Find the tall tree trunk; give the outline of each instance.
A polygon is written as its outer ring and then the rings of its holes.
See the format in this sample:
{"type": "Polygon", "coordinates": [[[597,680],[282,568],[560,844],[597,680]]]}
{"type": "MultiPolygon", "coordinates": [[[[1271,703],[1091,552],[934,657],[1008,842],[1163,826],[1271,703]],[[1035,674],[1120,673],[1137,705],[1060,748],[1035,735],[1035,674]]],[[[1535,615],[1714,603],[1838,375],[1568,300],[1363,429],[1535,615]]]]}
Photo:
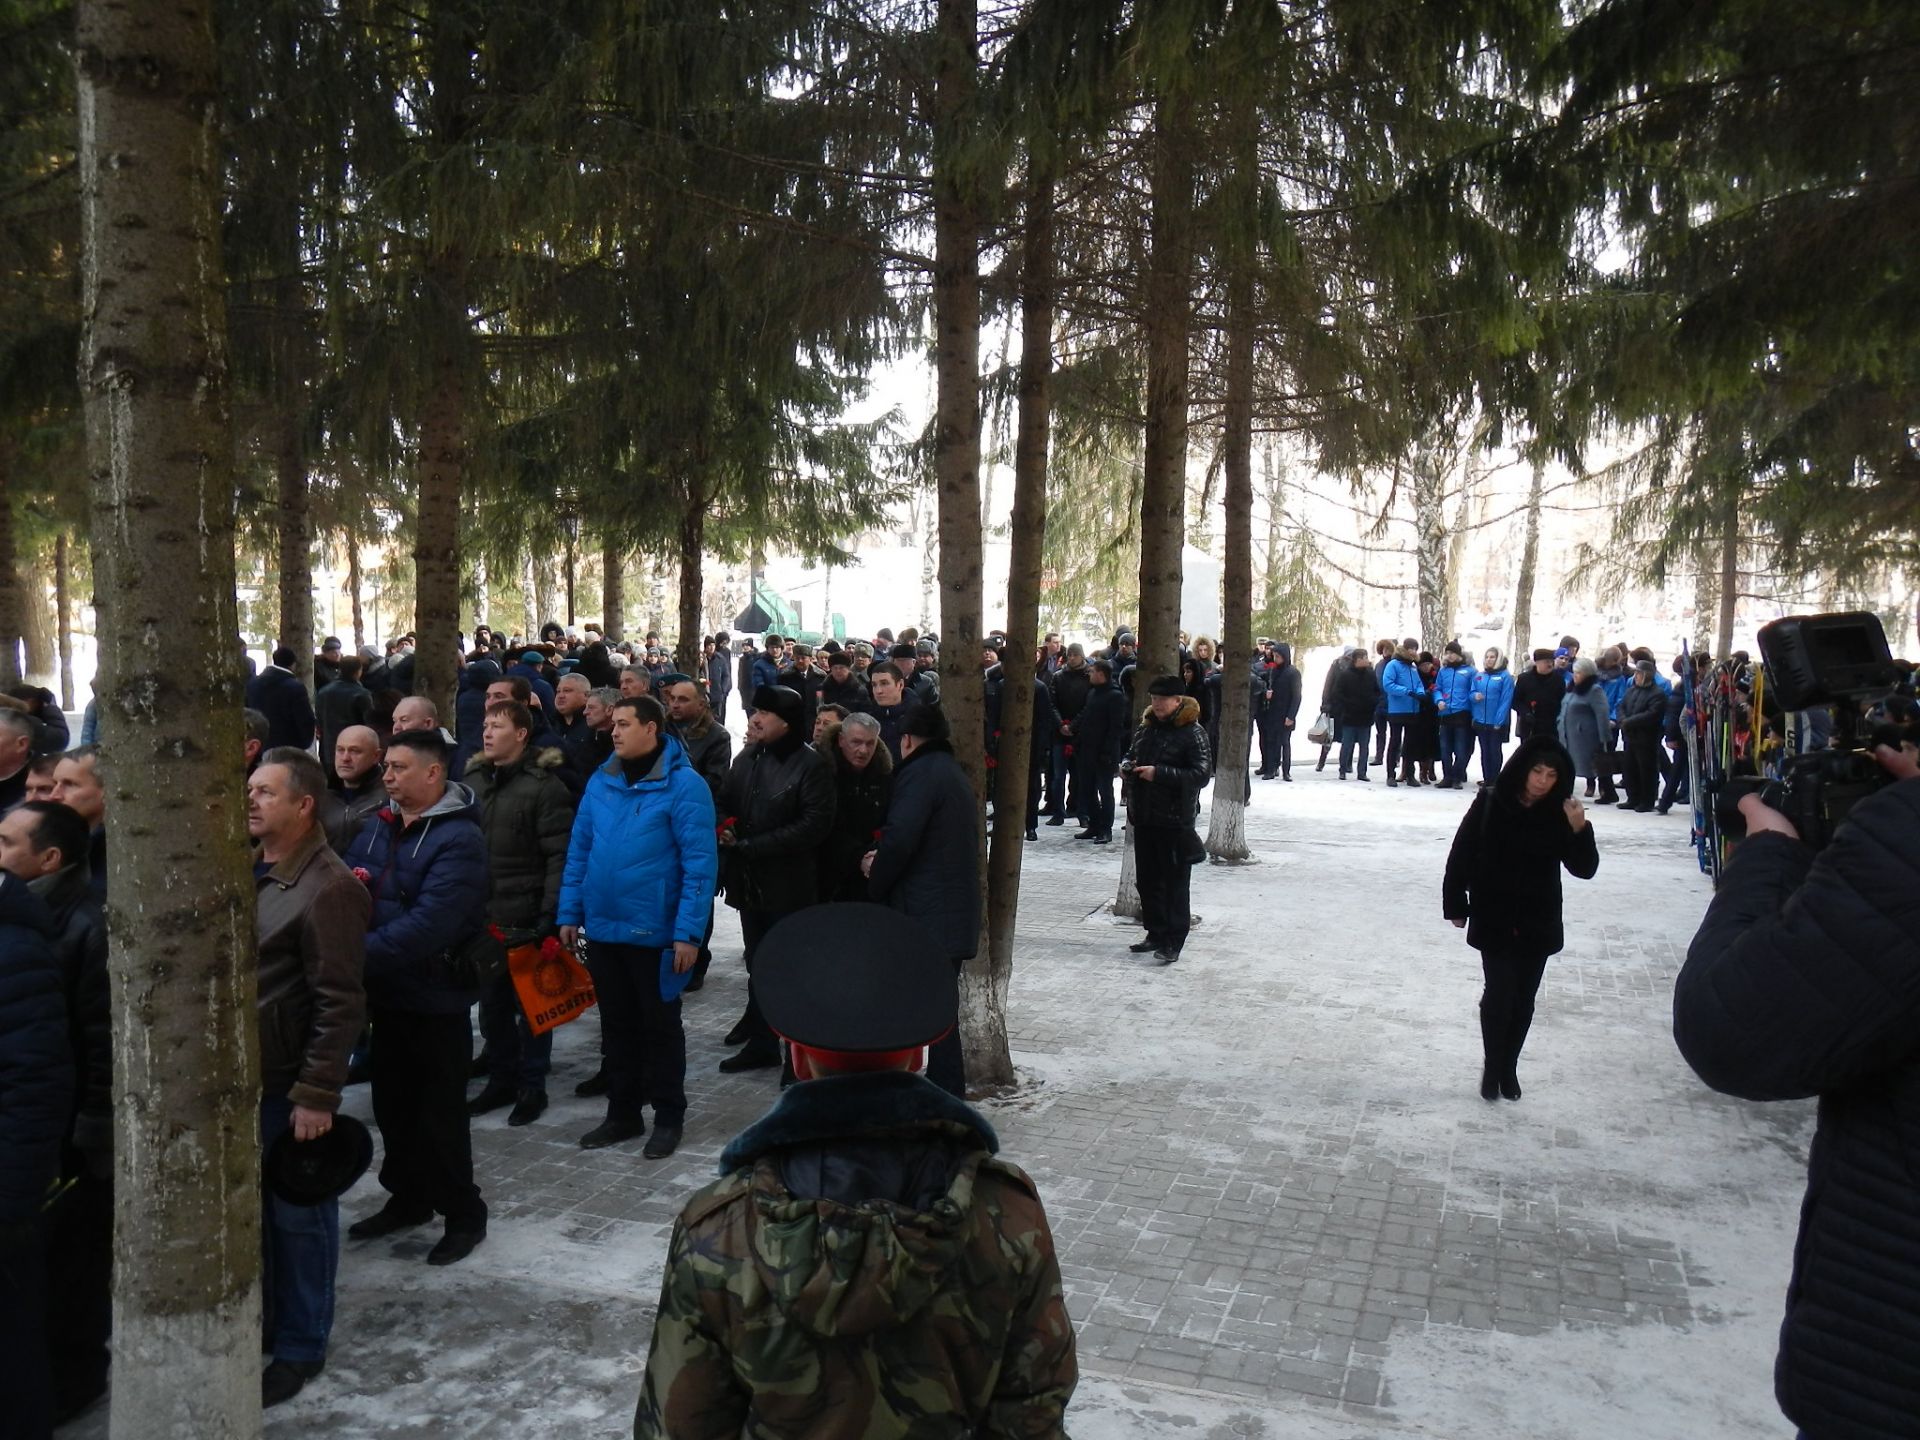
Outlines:
{"type": "Polygon", "coordinates": [[[1135,857],[1134,834],[1130,823],[1125,821],[1123,804],[1122,864],[1113,908],[1115,915],[1139,920],[1144,915],[1138,890],[1135,857]]]}
{"type": "Polygon", "coordinates": [[[1194,229],[1194,186],[1191,100],[1184,96],[1162,97],[1157,103],[1151,147],[1150,253],[1143,297],[1147,375],[1139,565],[1138,664],[1141,678],[1178,673],[1185,527],[1194,229]]]}
{"type": "MultiPolygon", "coordinates": [[[[973,143],[978,75],[978,0],[938,0],[935,21],[935,91],[932,110],[932,183],[935,254],[933,285],[936,379],[934,467],[938,512],[942,705],[952,728],[955,753],[982,808],[985,800],[983,732],[984,699],[980,654],[983,626],[983,572],[980,470],[981,434],[979,367],[980,319],[979,235],[981,182],[968,149],[973,143]]],[[[990,1034],[1005,1021],[994,1013],[1000,1002],[991,973],[990,947],[982,944],[963,968],[960,989],[961,1037],[990,1034]]],[[[985,924],[985,858],[982,852],[982,930],[985,924]]],[[[975,826],[984,847],[983,825],[975,826]]]]}
{"type": "Polygon", "coordinates": [[[601,629],[603,637],[610,642],[622,639],[624,632],[626,546],[609,534],[602,534],[603,565],[601,629]]]}
{"type": "Polygon", "coordinates": [[[55,624],[44,571],[50,561],[36,554],[23,566],[15,566],[20,582],[23,620],[23,645],[25,678],[31,684],[50,689],[56,682],[55,624]]]}
{"type": "MultiPolygon", "coordinates": [[[[462,480],[466,461],[465,382],[463,365],[456,355],[444,352],[435,362],[434,381],[422,414],[417,472],[415,663],[413,691],[429,699],[442,714],[452,714],[457,667],[455,654],[460,581],[459,522],[462,480]]],[[[465,324],[465,309],[450,298],[445,302],[447,322],[465,324]]],[[[449,266],[442,284],[455,286],[454,267],[449,266]]]]}
{"type": "Polygon", "coordinates": [[[1256,318],[1251,246],[1255,196],[1250,192],[1256,176],[1251,135],[1244,135],[1236,149],[1236,189],[1241,191],[1235,217],[1244,227],[1226,256],[1226,363],[1223,449],[1225,541],[1222,594],[1220,753],[1217,757],[1206,849],[1217,862],[1240,863],[1252,858],[1244,833],[1251,716],[1250,673],[1253,654],[1252,603],[1252,463],[1256,318]]]}
{"type": "Polygon", "coordinates": [[[350,524],[345,530],[345,544],[348,560],[348,582],[353,640],[356,653],[368,643],[364,609],[364,578],[361,565],[360,536],[350,524]]]}
{"type": "MultiPolygon", "coordinates": [[[[985,798],[981,720],[984,710],[980,648],[983,630],[983,575],[980,478],[981,428],[979,366],[980,320],[979,231],[981,186],[970,154],[978,80],[977,0],[938,0],[935,25],[936,79],[932,118],[935,261],[933,282],[936,358],[934,469],[938,510],[941,694],[954,734],[956,754],[978,796],[985,798]]],[[[963,1005],[984,1006],[987,997],[975,985],[963,1005]]]]}
{"type": "Polygon", "coordinates": [[[1733,639],[1740,585],[1739,555],[1740,547],[1737,492],[1730,491],[1722,507],[1719,568],[1719,603],[1715,639],[1715,656],[1723,659],[1733,653],[1734,643],[1733,639]]]}
{"type": "Polygon", "coordinates": [[[521,558],[521,585],[523,620],[522,630],[523,638],[529,641],[536,640],[540,623],[539,612],[539,598],[537,590],[537,566],[533,554],[532,545],[529,541],[523,550],[521,558]]]}
{"type": "Polygon", "coordinates": [[[221,147],[213,124],[218,76],[208,0],[149,7],[80,0],[76,21],[84,280],[81,371],[87,425],[100,662],[100,728],[109,798],[108,895],[116,1122],[113,1440],[189,1434],[203,1440],[252,1440],[260,1434],[260,1217],[254,891],[243,819],[241,682],[231,643],[237,632],[232,456],[218,200],[221,147]]]}
{"type": "Polygon", "coordinates": [[[1021,305],[1021,356],[1010,534],[1011,548],[1006,609],[1007,663],[1004,677],[994,803],[996,822],[991,836],[987,870],[987,972],[982,985],[984,1003],[971,1007],[965,1019],[978,1029],[962,1030],[973,1088],[999,1091],[1016,1083],[1006,1030],[1006,1003],[1012,970],[1033,754],[1039,747],[1043,765],[1049,760],[1054,736],[1033,734],[1032,657],[1038,642],[1038,614],[1045,539],[1047,474],[1053,367],[1054,282],[1054,187],[1050,176],[1032,180],[1026,199],[1021,305]]]}
{"type": "Polygon", "coordinates": [[[1461,461],[1462,480],[1456,511],[1448,530],[1445,596],[1443,604],[1446,639],[1457,638],[1455,627],[1464,605],[1463,587],[1465,582],[1465,550],[1477,494],[1483,473],[1482,465],[1470,451],[1461,461]]]}
{"type": "Polygon", "coordinates": [[[22,677],[21,649],[24,641],[25,621],[23,601],[24,587],[17,570],[15,528],[11,493],[13,474],[18,456],[18,445],[9,439],[0,438],[0,687],[19,684],[22,677]]]}
{"type": "MultiPolygon", "coordinates": [[[[312,567],[312,531],[309,484],[301,413],[291,396],[283,395],[275,458],[277,485],[276,517],[279,570],[279,613],[278,642],[294,650],[294,673],[312,688],[315,632],[312,567]]],[[[304,387],[297,393],[304,402],[304,387]]]]}
{"type": "Polygon", "coordinates": [[[937,525],[926,525],[922,516],[922,556],[921,597],[917,625],[923,631],[934,628],[934,607],[933,598],[937,582],[938,538],[937,525]]]}
{"type": "MultiPolygon", "coordinates": [[[[431,235],[424,289],[430,309],[424,325],[432,345],[427,396],[420,420],[416,491],[416,640],[414,692],[428,698],[442,714],[452,714],[458,670],[457,638],[461,575],[459,548],[461,504],[470,442],[466,406],[473,335],[468,293],[468,260],[447,234],[431,235]]],[[[453,6],[432,7],[426,66],[430,87],[426,116],[435,158],[451,167],[463,154],[472,119],[469,101],[473,86],[473,36],[466,17],[453,6]]],[[[432,209],[450,210],[446,197],[434,195],[432,209]]]]}
{"type": "Polygon", "coordinates": [[[1414,503],[1416,580],[1422,645],[1437,654],[1448,637],[1449,622],[1446,614],[1448,534],[1443,501],[1444,471],[1441,456],[1432,446],[1421,445],[1410,461],[1414,503]]]}
{"type": "Polygon", "coordinates": [[[1532,650],[1532,613],[1537,570],[1545,468],[1544,460],[1536,460],[1532,467],[1524,525],[1523,548],[1516,580],[1510,622],[1511,667],[1515,674],[1523,672],[1522,661],[1532,650]]]}
{"type": "MultiPolygon", "coordinates": [[[[306,430],[308,402],[307,304],[303,285],[297,275],[282,278],[275,283],[275,324],[278,332],[274,372],[278,412],[275,437],[276,505],[279,584],[278,642],[294,650],[294,672],[311,690],[316,636],[312,568],[313,535],[306,430]]],[[[298,252],[298,233],[291,236],[290,251],[298,252]]]]}
{"type": "Polygon", "coordinates": [[[679,536],[680,556],[677,614],[676,664],[681,673],[698,678],[701,674],[703,578],[703,552],[707,497],[704,486],[694,485],[682,512],[679,536]]]}
{"type": "Polygon", "coordinates": [[[653,558],[648,564],[648,609],[647,632],[657,637],[663,637],[665,633],[666,611],[666,585],[667,567],[665,561],[653,558]]]}
{"type": "MultiPolygon", "coordinates": [[[[473,619],[476,629],[480,624],[489,623],[491,604],[489,566],[484,548],[475,544],[472,558],[472,579],[473,619]]],[[[478,506],[474,505],[469,508],[469,533],[478,534],[478,506]]]]}
{"type": "Polygon", "coordinates": [[[55,599],[60,703],[64,710],[71,711],[76,708],[76,695],[73,668],[73,645],[71,591],[71,566],[68,535],[64,529],[57,533],[55,541],[55,599]]]}

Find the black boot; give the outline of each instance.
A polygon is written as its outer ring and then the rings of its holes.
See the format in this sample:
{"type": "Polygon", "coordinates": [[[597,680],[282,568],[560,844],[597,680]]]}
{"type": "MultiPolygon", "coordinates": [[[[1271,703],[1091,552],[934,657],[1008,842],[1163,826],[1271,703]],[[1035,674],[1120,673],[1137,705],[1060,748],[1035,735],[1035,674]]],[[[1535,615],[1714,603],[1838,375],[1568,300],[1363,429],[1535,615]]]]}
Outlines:
{"type": "Polygon", "coordinates": [[[593,1075],[575,1086],[574,1093],[577,1097],[588,1098],[595,1097],[606,1094],[610,1084],[603,1064],[593,1075]]]}
{"type": "Polygon", "coordinates": [[[479,1116],[514,1104],[517,1098],[516,1089],[510,1084],[501,1084],[490,1081],[480,1093],[467,1102],[468,1116],[479,1116]]]}
{"type": "Polygon", "coordinates": [[[320,1374],[324,1367],[324,1361],[301,1362],[273,1359],[262,1373],[262,1408],[270,1408],[294,1398],[309,1380],[320,1374]]]}
{"type": "Polygon", "coordinates": [[[744,1013],[722,1040],[723,1045],[731,1046],[741,1044],[752,1032],[752,1027],[748,1016],[744,1013]]]}
{"type": "Polygon", "coordinates": [[[1492,1062],[1488,1061],[1483,1066],[1480,1088],[1481,1097],[1486,1101],[1493,1102],[1499,1098],[1499,1077],[1492,1062]]]}
{"type": "Polygon", "coordinates": [[[1519,1101],[1522,1097],[1522,1091],[1516,1073],[1510,1070],[1507,1074],[1500,1079],[1498,1087],[1500,1096],[1509,1101],[1519,1101]]]}

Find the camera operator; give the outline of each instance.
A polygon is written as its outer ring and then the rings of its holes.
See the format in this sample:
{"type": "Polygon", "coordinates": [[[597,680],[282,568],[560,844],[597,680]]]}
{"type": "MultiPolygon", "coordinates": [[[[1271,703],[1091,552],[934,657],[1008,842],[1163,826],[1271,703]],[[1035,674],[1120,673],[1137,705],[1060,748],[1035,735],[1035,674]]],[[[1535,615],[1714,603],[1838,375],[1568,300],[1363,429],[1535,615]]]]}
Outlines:
{"type": "Polygon", "coordinates": [[[1818,1119],[1775,1376],[1777,1402],[1808,1440],[1888,1440],[1920,1434],[1920,1142],[1920,786],[1915,751],[1879,745],[1872,754],[1894,782],[1860,799],[1826,848],[1814,854],[1789,819],[1750,793],[1739,802],[1749,837],[1738,846],[1676,982],[1673,1034],[1688,1064],[1714,1089],[1754,1101],[1819,1096],[1818,1119]]]}

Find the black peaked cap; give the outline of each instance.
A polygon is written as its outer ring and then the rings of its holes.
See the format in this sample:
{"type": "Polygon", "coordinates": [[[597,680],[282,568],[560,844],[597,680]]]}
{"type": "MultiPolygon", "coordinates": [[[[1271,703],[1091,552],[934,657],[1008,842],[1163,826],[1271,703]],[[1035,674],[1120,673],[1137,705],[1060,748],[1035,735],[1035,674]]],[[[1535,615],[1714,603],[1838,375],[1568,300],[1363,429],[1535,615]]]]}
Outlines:
{"type": "Polygon", "coordinates": [[[813,906],[781,920],[764,937],[756,953],[754,981],[764,1018],[775,1031],[793,1043],[828,1051],[871,1053],[904,1050],[930,1044],[953,1028],[957,1020],[958,996],[956,967],[899,927],[899,912],[871,903],[836,903],[813,906]]]}

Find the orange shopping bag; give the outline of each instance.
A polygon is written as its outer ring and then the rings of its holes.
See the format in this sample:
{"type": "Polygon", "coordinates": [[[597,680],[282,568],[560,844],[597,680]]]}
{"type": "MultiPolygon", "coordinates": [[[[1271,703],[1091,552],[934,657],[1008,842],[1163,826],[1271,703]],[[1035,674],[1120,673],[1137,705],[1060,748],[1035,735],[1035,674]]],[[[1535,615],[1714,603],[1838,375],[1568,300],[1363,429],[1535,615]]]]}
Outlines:
{"type": "Polygon", "coordinates": [[[543,1034],[574,1019],[597,1002],[593,982],[588,970],[552,936],[537,944],[522,944],[509,950],[508,970],[533,1034],[543,1034]]]}

